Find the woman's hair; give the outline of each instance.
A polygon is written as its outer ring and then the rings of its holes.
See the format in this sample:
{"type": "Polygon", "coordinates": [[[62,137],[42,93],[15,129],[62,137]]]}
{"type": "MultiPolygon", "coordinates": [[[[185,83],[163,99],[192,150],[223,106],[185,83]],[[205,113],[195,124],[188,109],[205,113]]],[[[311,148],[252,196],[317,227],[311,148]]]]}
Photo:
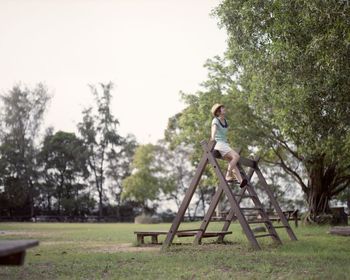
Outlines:
{"type": "Polygon", "coordinates": [[[215,110],[214,114],[216,118],[217,116],[218,118],[219,111],[220,113],[221,108],[225,107],[223,105],[219,107],[215,110]]]}

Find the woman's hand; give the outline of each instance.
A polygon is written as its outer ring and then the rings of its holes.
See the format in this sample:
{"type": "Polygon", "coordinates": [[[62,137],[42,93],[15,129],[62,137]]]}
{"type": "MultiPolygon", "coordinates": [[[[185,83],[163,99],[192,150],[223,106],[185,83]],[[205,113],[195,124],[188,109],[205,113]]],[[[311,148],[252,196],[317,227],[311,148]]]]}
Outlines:
{"type": "Polygon", "coordinates": [[[211,136],[210,141],[213,141],[215,139],[215,135],[217,130],[217,127],[214,123],[211,127],[211,136]]]}

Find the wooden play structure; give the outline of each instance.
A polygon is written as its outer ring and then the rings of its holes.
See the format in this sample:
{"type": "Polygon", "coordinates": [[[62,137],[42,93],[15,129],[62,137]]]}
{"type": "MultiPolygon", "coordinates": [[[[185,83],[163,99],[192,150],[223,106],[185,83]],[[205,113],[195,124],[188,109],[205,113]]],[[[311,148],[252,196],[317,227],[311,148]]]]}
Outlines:
{"type": "Polygon", "coordinates": [[[171,245],[175,236],[182,237],[194,236],[194,244],[200,244],[202,239],[208,237],[218,237],[218,241],[223,241],[225,235],[231,233],[228,226],[237,219],[253,249],[261,249],[261,248],[256,238],[270,237],[279,244],[283,244],[276,230],[281,227],[286,230],[291,240],[297,240],[295,235],[266,181],[258,166],[259,159],[255,158],[254,160],[241,157],[239,161],[238,166],[242,173],[242,177],[248,179],[248,184],[237,193],[234,192],[225,179],[216,159],[221,158],[219,152],[214,150],[215,141],[208,142],[202,140],[201,145],[204,152],[193,178],[183,200],[179,210],[168,232],[136,232],[139,242],[143,244],[145,236],[151,236],[154,243],[158,241],[157,237],[162,234],[167,235],[162,248],[165,249],[171,245]],[[183,230],[178,230],[180,225],[205,169],[208,164],[214,168],[215,173],[219,180],[219,185],[215,194],[212,198],[208,211],[206,213],[199,229],[183,230]],[[224,223],[221,231],[214,232],[212,231],[208,232],[207,228],[214,214],[216,208],[223,193],[226,195],[230,206],[230,209],[224,220],[224,223]],[[255,173],[258,177],[259,181],[274,208],[281,223],[277,226],[273,224],[265,210],[250,180],[255,173]],[[268,232],[261,234],[255,234],[250,226],[253,224],[264,224],[268,232]],[[253,203],[255,207],[241,207],[240,204],[244,199],[250,199],[253,203]],[[247,218],[252,210],[259,213],[259,217],[252,220],[247,218]],[[249,168],[247,174],[244,168],[249,168]]]}

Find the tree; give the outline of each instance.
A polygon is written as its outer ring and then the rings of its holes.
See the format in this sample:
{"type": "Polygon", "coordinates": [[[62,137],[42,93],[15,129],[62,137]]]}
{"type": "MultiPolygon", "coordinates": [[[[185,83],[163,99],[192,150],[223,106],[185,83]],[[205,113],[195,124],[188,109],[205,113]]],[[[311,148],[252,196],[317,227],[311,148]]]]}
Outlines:
{"type": "Polygon", "coordinates": [[[228,59],[236,68],[236,77],[249,107],[262,125],[270,130],[270,137],[274,141],[269,146],[275,157],[275,161],[298,182],[307,197],[310,213],[310,219],[315,221],[323,213],[329,213],[329,200],[340,192],[350,184],[349,161],[349,149],[345,149],[349,136],[350,121],[349,117],[350,54],[349,50],[350,26],[350,7],[347,1],[245,1],[224,1],[216,10],[216,14],[228,32],[229,40],[228,59]],[[307,183],[300,172],[296,172],[288,161],[288,155],[303,165],[307,183]]]}
{"type": "Polygon", "coordinates": [[[193,169],[188,160],[189,155],[189,151],[183,146],[179,145],[173,149],[170,148],[170,145],[163,140],[158,142],[158,147],[157,160],[162,168],[162,174],[163,180],[167,181],[168,188],[166,197],[176,203],[177,208],[179,208],[192,176],[191,177],[193,169]]]}
{"type": "Polygon", "coordinates": [[[41,151],[39,155],[40,163],[43,168],[43,175],[45,182],[42,189],[42,195],[45,195],[49,210],[52,204],[51,200],[54,198],[57,202],[57,211],[60,215],[62,208],[66,213],[78,215],[82,213],[82,202],[92,200],[86,192],[86,184],[83,182],[89,177],[87,158],[88,160],[88,152],[82,141],[73,133],[59,131],[54,134],[49,134],[45,137],[41,151]]]}
{"type": "Polygon", "coordinates": [[[89,86],[95,98],[97,111],[95,114],[92,107],[91,107],[83,111],[83,118],[82,122],[78,124],[78,129],[85,146],[87,147],[89,155],[88,160],[90,170],[93,180],[92,180],[98,194],[99,202],[99,216],[101,217],[103,213],[103,202],[105,189],[106,169],[108,165],[108,159],[111,154],[115,154],[114,149],[119,145],[121,139],[117,132],[118,120],[113,115],[111,111],[111,102],[112,96],[111,92],[113,85],[111,82],[107,84],[100,84],[101,92],[94,86],[89,86]]]}
{"type": "MultiPolygon", "coordinates": [[[[228,119],[231,126],[231,145],[243,147],[245,153],[258,152],[267,163],[277,164],[298,183],[305,194],[308,202],[310,221],[321,222],[323,213],[330,213],[328,201],[350,185],[349,161],[350,97],[349,93],[350,75],[350,27],[349,23],[350,9],[346,2],[330,1],[249,1],[237,0],[235,1],[224,1],[215,9],[215,14],[228,32],[228,49],[224,58],[216,57],[206,63],[209,73],[208,79],[202,84],[204,89],[194,94],[182,94],[188,106],[180,115],[179,122],[181,130],[179,140],[188,143],[199,143],[200,139],[209,135],[210,127],[209,109],[212,104],[218,102],[226,104],[229,109],[228,119]]],[[[196,148],[198,159],[200,150],[196,148]]]]}
{"type": "Polygon", "coordinates": [[[146,145],[141,145],[136,149],[134,158],[132,164],[134,170],[131,175],[123,180],[123,187],[122,200],[128,200],[135,201],[141,204],[144,212],[150,211],[152,208],[150,202],[154,202],[158,199],[161,192],[168,193],[169,182],[165,180],[161,176],[163,170],[156,158],[158,147],[151,144],[146,145]]]}
{"type": "Polygon", "coordinates": [[[2,128],[0,154],[0,159],[2,167],[1,176],[6,189],[15,185],[12,183],[16,181],[17,190],[21,189],[26,196],[30,209],[30,215],[34,216],[34,204],[37,192],[38,180],[38,173],[36,163],[36,158],[38,151],[36,145],[39,136],[40,128],[45,110],[50,97],[47,92],[47,88],[43,84],[39,84],[33,89],[17,84],[6,94],[0,96],[3,105],[1,118],[2,128]],[[12,182],[8,187],[7,182],[12,182]]]}
{"type": "Polygon", "coordinates": [[[123,192],[123,186],[122,181],[131,175],[132,167],[131,169],[132,162],[135,152],[137,145],[137,141],[133,135],[128,135],[124,138],[123,136],[120,140],[120,148],[118,151],[112,150],[109,156],[109,162],[108,169],[106,173],[107,177],[111,178],[110,190],[112,194],[115,198],[117,205],[116,209],[118,218],[121,216],[119,210],[122,202],[121,200],[121,196],[123,192]]]}

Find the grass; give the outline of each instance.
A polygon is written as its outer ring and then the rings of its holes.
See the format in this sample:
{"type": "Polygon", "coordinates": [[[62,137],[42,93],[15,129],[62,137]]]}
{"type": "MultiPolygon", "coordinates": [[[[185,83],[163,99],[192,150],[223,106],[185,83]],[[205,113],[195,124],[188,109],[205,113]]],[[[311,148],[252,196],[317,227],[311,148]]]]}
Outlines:
{"type": "MultiPolygon", "coordinates": [[[[303,226],[294,229],[299,241],[295,242],[290,241],[283,229],[279,229],[284,246],[276,246],[267,238],[259,239],[264,250],[256,251],[251,249],[238,224],[233,224],[230,228],[234,233],[226,238],[229,244],[223,245],[214,243],[215,239],[206,239],[201,247],[191,245],[192,238],[188,238],[177,240],[188,244],[172,246],[167,252],[161,252],[158,247],[150,246],[136,247],[133,230],[168,230],[171,224],[146,225],[120,224],[20,223],[0,223],[0,231],[7,234],[0,234],[0,239],[40,239],[40,246],[27,251],[25,265],[21,267],[0,267],[0,279],[155,279],[317,279],[350,279],[350,238],[327,234],[329,227],[303,226]]],[[[186,223],[182,228],[199,228],[199,223],[186,223]]],[[[220,223],[212,223],[210,230],[219,229],[220,223]]]]}

